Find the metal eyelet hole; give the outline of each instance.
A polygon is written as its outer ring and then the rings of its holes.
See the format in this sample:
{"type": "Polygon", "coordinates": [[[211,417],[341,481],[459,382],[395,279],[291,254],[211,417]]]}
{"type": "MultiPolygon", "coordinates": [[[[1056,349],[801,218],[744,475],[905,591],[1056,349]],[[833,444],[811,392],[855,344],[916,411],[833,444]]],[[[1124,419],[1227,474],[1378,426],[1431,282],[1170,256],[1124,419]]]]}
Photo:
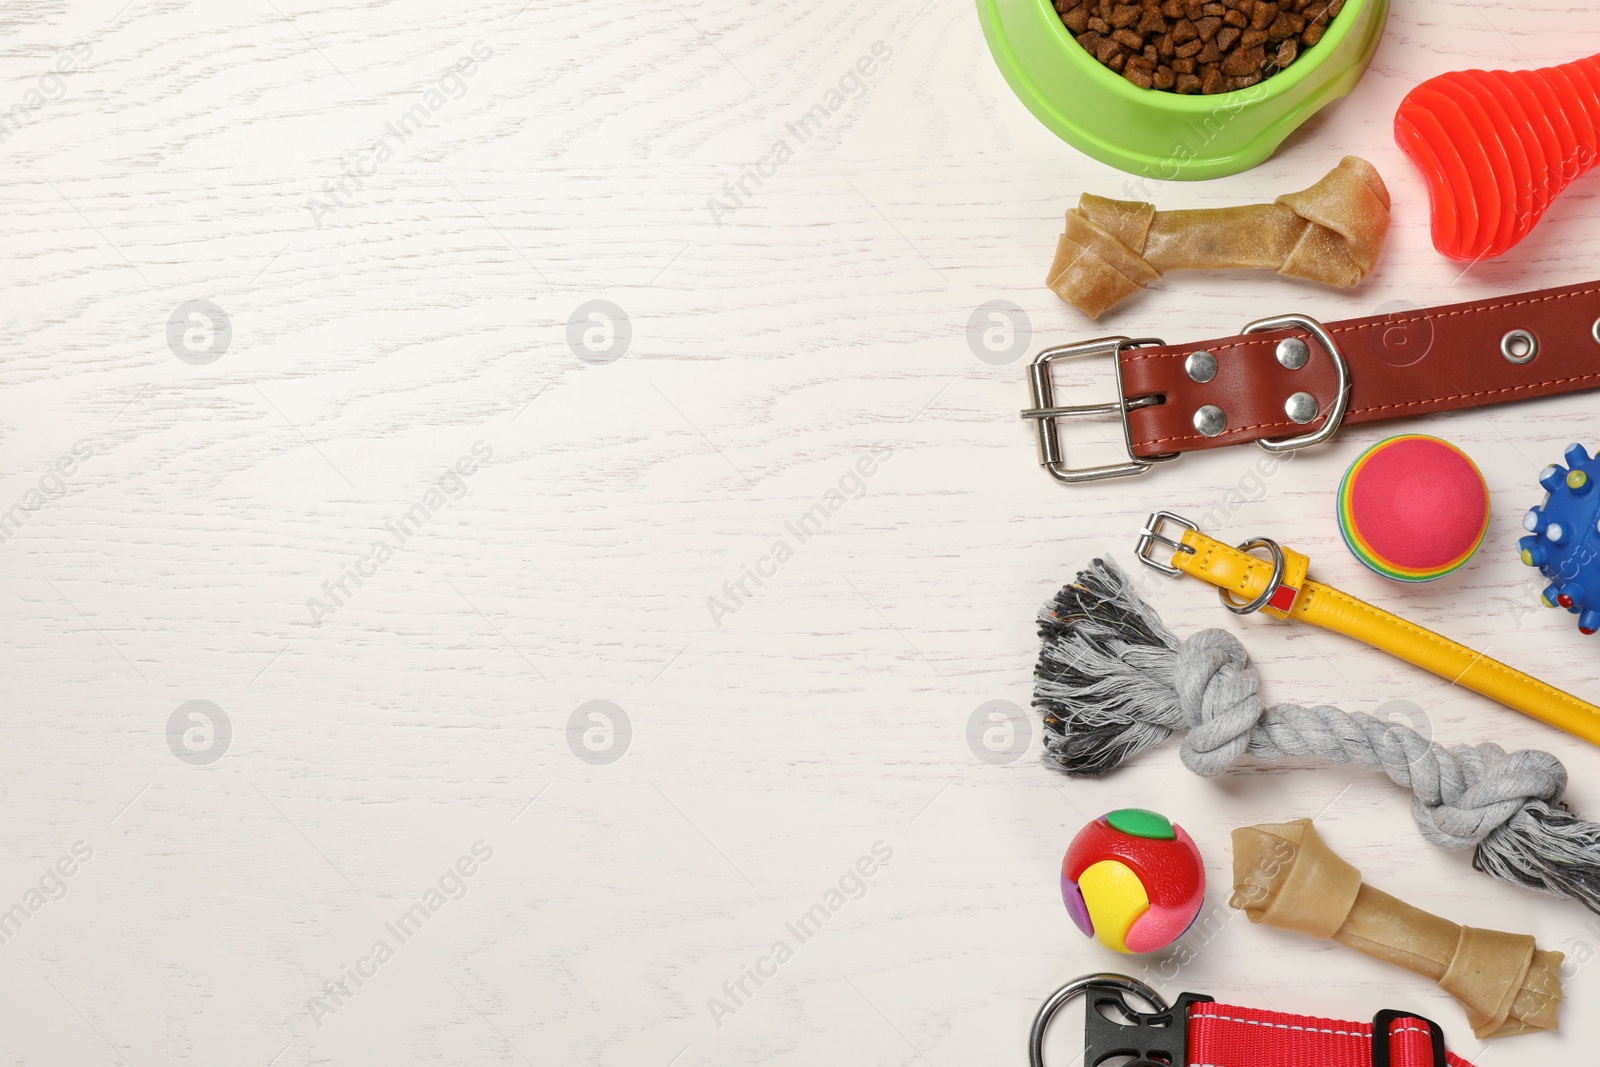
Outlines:
{"type": "Polygon", "coordinates": [[[1224,431],[1227,422],[1225,412],[1219,407],[1215,405],[1204,405],[1197,410],[1193,418],[1193,425],[1198,432],[1207,437],[1215,437],[1224,431]]]}
{"type": "Polygon", "coordinates": [[[1514,329],[1503,336],[1500,343],[1501,354],[1512,364],[1525,364],[1534,359],[1538,352],[1538,341],[1535,335],[1525,329],[1514,329]]]}
{"type": "Polygon", "coordinates": [[[1187,355],[1185,362],[1185,371],[1188,377],[1194,382],[1200,384],[1208,383],[1216,377],[1218,370],[1218,363],[1216,358],[1210,351],[1198,350],[1187,355]]]}

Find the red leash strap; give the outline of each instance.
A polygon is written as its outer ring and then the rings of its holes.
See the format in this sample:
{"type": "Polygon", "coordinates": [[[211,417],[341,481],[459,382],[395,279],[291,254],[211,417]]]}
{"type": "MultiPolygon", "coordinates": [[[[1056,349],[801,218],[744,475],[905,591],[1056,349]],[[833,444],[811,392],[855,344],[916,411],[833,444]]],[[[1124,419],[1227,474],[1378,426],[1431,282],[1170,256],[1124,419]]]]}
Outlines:
{"type": "Polygon", "coordinates": [[[1132,1067],[1473,1067],[1467,1060],[1446,1051],[1443,1031],[1435,1022],[1410,1012],[1381,1010],[1371,1022],[1350,1022],[1219,1004],[1204,995],[1184,992],[1170,1006],[1153,988],[1127,975],[1104,973],[1081,976],[1054,991],[1041,1006],[1030,1031],[1030,1067],[1044,1067],[1044,1041],[1051,1020],[1064,1005],[1081,996],[1086,1000],[1083,1067],[1100,1067],[1116,1058],[1132,1067]]]}
{"type": "MultiPolygon", "coordinates": [[[[1189,1010],[1188,1067],[1363,1067],[1384,1066],[1383,1053],[1374,1047],[1372,1023],[1341,1021],[1212,1003],[1198,1003],[1189,1010]]],[[[1435,1058],[1435,1040],[1442,1035],[1425,1020],[1399,1013],[1383,1013],[1395,1016],[1387,1021],[1389,1067],[1473,1067],[1468,1061],[1447,1051],[1442,1062],[1435,1058]]]]}

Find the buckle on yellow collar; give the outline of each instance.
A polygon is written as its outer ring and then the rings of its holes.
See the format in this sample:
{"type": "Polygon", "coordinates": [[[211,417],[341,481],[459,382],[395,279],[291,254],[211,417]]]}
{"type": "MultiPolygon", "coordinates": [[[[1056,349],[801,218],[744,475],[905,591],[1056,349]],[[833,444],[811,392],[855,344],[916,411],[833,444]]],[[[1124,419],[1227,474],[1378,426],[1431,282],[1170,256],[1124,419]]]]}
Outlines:
{"type": "Polygon", "coordinates": [[[1217,585],[1220,602],[1234,614],[1245,615],[1266,609],[1273,617],[1286,617],[1295,605],[1306,577],[1307,561],[1301,554],[1286,550],[1269,538],[1253,538],[1231,549],[1201,532],[1195,523],[1173,513],[1162,511],[1149,516],[1137,542],[1136,553],[1142,563],[1168,576],[1186,573],[1217,585]],[[1250,572],[1255,569],[1246,558],[1259,549],[1269,553],[1271,574],[1256,592],[1250,572]],[[1153,554],[1158,543],[1175,550],[1168,563],[1160,562],[1153,554]],[[1231,557],[1239,564],[1220,572],[1212,563],[1220,557],[1231,557]],[[1240,593],[1254,592],[1247,601],[1237,598],[1225,582],[1237,580],[1240,593]],[[1169,523],[1184,530],[1179,540],[1172,539],[1164,530],[1169,523]]]}

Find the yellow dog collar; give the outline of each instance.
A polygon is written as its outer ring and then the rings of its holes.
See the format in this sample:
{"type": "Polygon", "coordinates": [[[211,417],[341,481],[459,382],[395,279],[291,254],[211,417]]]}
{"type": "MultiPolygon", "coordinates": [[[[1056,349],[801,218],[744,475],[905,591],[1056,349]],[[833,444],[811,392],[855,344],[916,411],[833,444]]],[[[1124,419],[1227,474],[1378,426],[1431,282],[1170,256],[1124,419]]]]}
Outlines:
{"type": "Polygon", "coordinates": [[[1309,558],[1262,537],[1233,548],[1204,534],[1190,521],[1164,510],[1150,515],[1138,541],[1137,554],[1143,563],[1167,575],[1187,574],[1217,587],[1224,604],[1237,614],[1261,612],[1278,619],[1292,618],[1345,634],[1596,745],[1600,745],[1600,708],[1459,644],[1308,577],[1309,558]],[[1159,544],[1174,550],[1167,564],[1153,557],[1159,544]],[[1168,523],[1183,530],[1176,541],[1164,532],[1168,523]],[[1250,554],[1264,550],[1269,558],[1250,554]]]}

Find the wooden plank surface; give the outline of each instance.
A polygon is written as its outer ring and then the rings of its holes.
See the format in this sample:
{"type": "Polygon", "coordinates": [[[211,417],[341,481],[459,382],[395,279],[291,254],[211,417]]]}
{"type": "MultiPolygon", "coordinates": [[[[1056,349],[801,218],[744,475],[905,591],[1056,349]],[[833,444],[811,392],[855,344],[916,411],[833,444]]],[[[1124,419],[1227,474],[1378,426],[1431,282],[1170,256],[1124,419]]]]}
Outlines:
{"type": "MultiPolygon", "coordinates": [[[[1567,1057],[1594,1046],[1600,919],[1472,873],[1469,858],[1424,845],[1400,790],[1361,771],[1260,768],[1206,783],[1162,749],[1103,781],[1071,783],[1040,765],[1037,724],[1016,716],[1013,759],[972,744],[994,707],[1028,708],[1038,605],[1096,553],[1130,564],[1137,525],[1152,508],[1227,515],[1224,537],[1272,536],[1309,552],[1323,578],[1595,698],[1595,653],[1567,616],[1544,612],[1512,549],[1539,470],[1573,440],[1599,445],[1592,396],[1412,423],[1466,447],[1488,475],[1496,511],[1485,551],[1438,586],[1400,590],[1363,571],[1338,542],[1331,492],[1370,429],[1261,477],[1243,449],[1186,461],[1144,480],[1064,490],[1038,471],[1024,424],[1022,362],[986,362],[967,340],[974,309],[1004,299],[1026,312],[1030,348],[1101,333],[1040,286],[1064,209],[1084,190],[1122,196],[1126,177],[1071,150],[1034,122],[996,73],[969,2],[474,1],[465,4],[24,0],[0,24],[6,251],[0,313],[0,510],[21,508],[3,543],[0,907],[25,906],[0,951],[6,1063],[109,1064],[1019,1064],[1036,1003],[1062,980],[1108,966],[1236,1002],[1352,1019],[1404,1005],[1445,1023],[1454,1048],[1485,1065],[1567,1057]],[[1319,812],[1326,836],[1379,886],[1460,922],[1525,931],[1570,954],[1564,1032],[1482,1048],[1442,992],[1356,955],[1235,920],[1225,906],[1229,828],[1319,812]],[[1117,960],[1076,935],[1058,899],[1059,855],[1083,819],[1128,804],[1169,811],[1200,840],[1213,884],[1205,925],[1170,954],[1117,960]]],[[[1574,0],[1500,4],[1397,2],[1374,66],[1357,89],[1248,174],[1157,190],[1163,207],[1239,203],[1307,185],[1348,152],[1375,162],[1396,197],[1395,226],[1377,276],[1350,294],[1272,278],[1199,276],[1163,284],[1108,320],[1110,330],[1201,337],[1288,310],[1331,318],[1589,280],[1600,213],[1592,180],[1577,183],[1514,254],[1464,271],[1431,251],[1423,186],[1388,134],[1395,105],[1416,80],[1454,67],[1535,65],[1600,50],[1593,12],[1574,0]]],[[[1245,633],[1275,699],[1413,716],[1440,739],[1547,748],[1569,763],[1575,810],[1600,814],[1593,749],[1340,638],[1233,621],[1196,586],[1151,581],[1146,590],[1178,632],[1219,625],[1245,633]]],[[[1053,1062],[1073,1062],[1068,1023],[1053,1062]]]]}

